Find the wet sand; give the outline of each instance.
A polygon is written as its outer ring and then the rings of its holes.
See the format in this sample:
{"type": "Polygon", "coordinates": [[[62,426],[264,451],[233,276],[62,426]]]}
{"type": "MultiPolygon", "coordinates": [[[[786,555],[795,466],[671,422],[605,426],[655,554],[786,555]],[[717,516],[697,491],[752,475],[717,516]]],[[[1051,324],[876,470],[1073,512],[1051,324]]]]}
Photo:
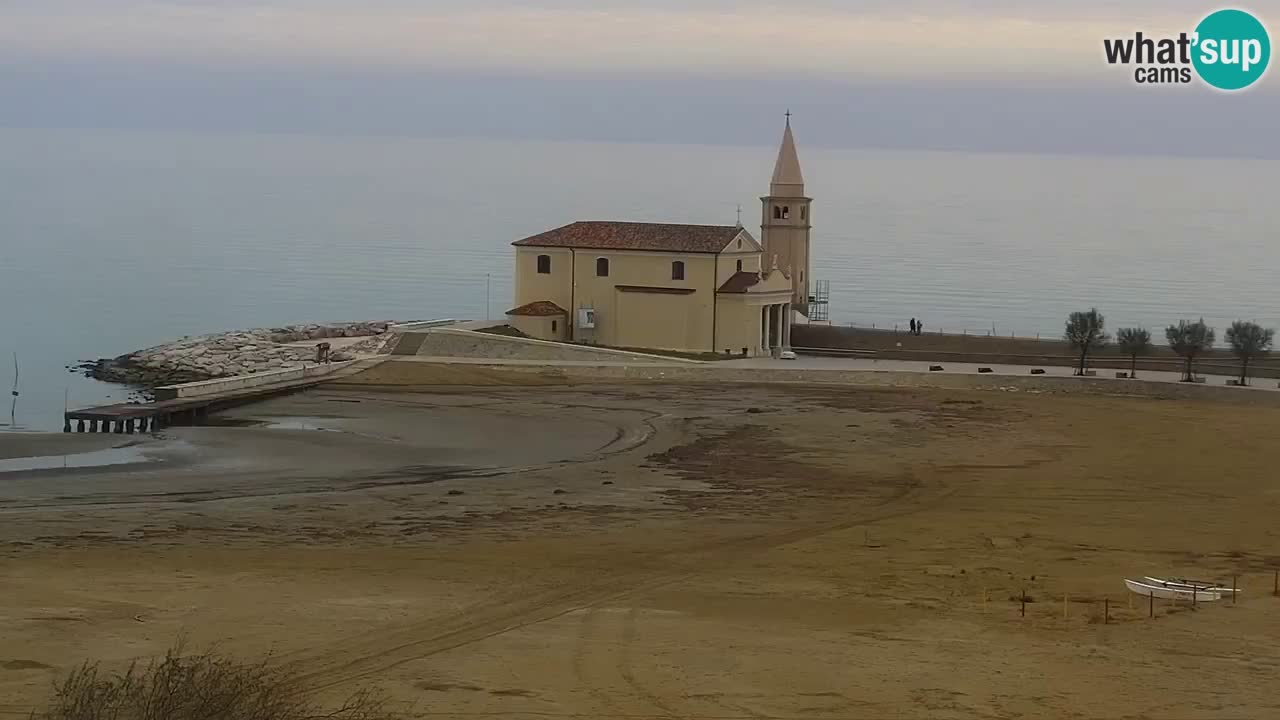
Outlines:
{"type": "MultiPolygon", "coordinates": [[[[161,651],[178,636],[245,654],[270,652],[302,669],[317,692],[335,694],[370,681],[423,717],[1181,717],[1272,717],[1280,712],[1268,686],[1280,664],[1280,601],[1268,595],[1280,555],[1272,439],[1280,428],[1280,409],[1222,402],[967,391],[747,385],[632,385],[507,388],[355,387],[314,391],[237,410],[223,427],[175,428],[141,442],[147,465],[0,474],[0,561],[7,591],[0,599],[0,711],[25,712],[60,671],[90,656],[116,664],[161,651]],[[1131,606],[1121,578],[1144,574],[1241,577],[1240,603],[1188,608],[1131,606]],[[1024,619],[1014,598],[1025,591],[1033,600],[1024,619]],[[1110,600],[1112,623],[1102,624],[1103,600],[1110,600]]],[[[19,441],[26,452],[63,446],[93,450],[117,438],[53,436],[19,441]]],[[[0,436],[0,458],[20,452],[0,436]]]]}

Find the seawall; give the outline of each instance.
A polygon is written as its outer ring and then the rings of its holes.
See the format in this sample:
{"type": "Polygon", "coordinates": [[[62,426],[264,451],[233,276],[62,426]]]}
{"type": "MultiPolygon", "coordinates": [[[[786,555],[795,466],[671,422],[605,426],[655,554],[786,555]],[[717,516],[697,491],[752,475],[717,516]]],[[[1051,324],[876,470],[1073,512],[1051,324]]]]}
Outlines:
{"type": "MultiPolygon", "coordinates": [[[[792,327],[793,346],[807,348],[874,351],[877,358],[895,360],[932,360],[984,364],[1035,365],[1073,367],[1078,363],[1078,356],[1064,340],[929,333],[915,336],[905,332],[834,326],[798,324],[792,327]]],[[[1137,369],[1143,371],[1181,372],[1184,362],[1153,333],[1152,350],[1138,358],[1137,369]]],[[[1217,348],[1196,361],[1196,371],[1208,374],[1231,376],[1239,374],[1239,361],[1228,351],[1217,348]]],[[[1113,344],[1090,353],[1089,365],[1094,368],[1130,369],[1131,359],[1113,344]]],[[[1280,361],[1263,359],[1250,364],[1250,377],[1280,378],[1280,361]]]]}

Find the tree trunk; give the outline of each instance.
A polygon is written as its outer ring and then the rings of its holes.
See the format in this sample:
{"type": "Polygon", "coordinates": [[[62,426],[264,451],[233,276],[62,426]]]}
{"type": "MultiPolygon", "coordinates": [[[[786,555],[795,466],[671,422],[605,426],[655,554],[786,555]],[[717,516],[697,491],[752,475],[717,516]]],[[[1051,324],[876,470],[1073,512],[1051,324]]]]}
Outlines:
{"type": "Polygon", "coordinates": [[[1242,365],[1240,381],[1240,385],[1245,386],[1247,383],[1247,370],[1250,357],[1246,356],[1242,358],[1242,365]]]}
{"type": "Polygon", "coordinates": [[[1086,345],[1082,350],[1077,375],[1080,376],[1084,376],[1085,372],[1085,368],[1088,351],[1088,346],[1086,345]]]}
{"type": "Polygon", "coordinates": [[[1131,356],[1131,367],[1130,378],[1136,378],[1136,361],[1137,355],[1136,353],[1131,356]]]}
{"type": "Polygon", "coordinates": [[[1184,377],[1184,381],[1189,382],[1193,381],[1193,358],[1189,354],[1186,358],[1184,377]]]}

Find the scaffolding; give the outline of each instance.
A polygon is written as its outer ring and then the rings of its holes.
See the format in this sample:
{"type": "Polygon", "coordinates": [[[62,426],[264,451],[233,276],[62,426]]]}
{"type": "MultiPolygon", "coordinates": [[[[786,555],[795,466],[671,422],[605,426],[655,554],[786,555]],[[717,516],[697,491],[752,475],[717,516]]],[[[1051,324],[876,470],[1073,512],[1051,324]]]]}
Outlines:
{"type": "Polygon", "coordinates": [[[813,294],[808,297],[808,318],[810,322],[829,322],[829,298],[830,292],[828,280],[816,280],[813,294]]]}

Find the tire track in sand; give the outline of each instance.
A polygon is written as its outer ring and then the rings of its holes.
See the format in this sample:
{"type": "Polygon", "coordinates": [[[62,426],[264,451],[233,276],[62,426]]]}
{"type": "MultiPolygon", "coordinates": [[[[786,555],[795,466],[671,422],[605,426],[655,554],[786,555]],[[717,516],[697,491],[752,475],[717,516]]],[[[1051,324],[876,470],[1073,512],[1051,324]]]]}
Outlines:
{"type": "Polygon", "coordinates": [[[636,571],[605,576],[580,586],[478,604],[448,617],[408,624],[330,644],[339,649],[312,655],[297,653],[294,660],[304,668],[300,678],[308,687],[319,690],[354,682],[426,658],[528,626],[679,583],[702,572],[700,568],[717,566],[716,558],[761,552],[804,540],[926,510],[950,496],[954,491],[941,486],[932,492],[919,488],[903,490],[876,507],[876,511],[845,516],[841,519],[706,543],[655,555],[651,567],[694,565],[694,569],[679,571],[636,571]]]}

